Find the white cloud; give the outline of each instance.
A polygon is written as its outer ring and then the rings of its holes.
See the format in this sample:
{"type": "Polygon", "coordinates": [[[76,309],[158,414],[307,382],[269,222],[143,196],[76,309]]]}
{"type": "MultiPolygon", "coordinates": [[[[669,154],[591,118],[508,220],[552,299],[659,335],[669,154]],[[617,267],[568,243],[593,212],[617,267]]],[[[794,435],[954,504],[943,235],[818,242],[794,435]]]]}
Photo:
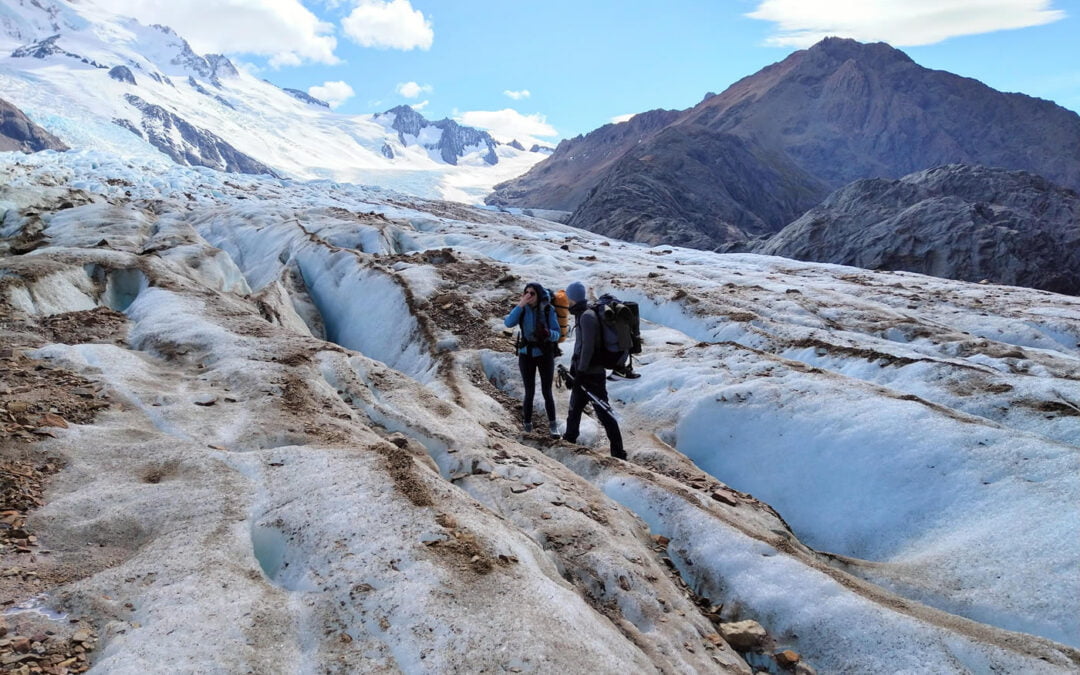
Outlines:
{"type": "Polygon", "coordinates": [[[619,115],[611,118],[609,122],[616,124],[628,121],[636,115],[634,112],[630,114],[619,115]]]}
{"type": "Polygon", "coordinates": [[[429,100],[425,100],[425,101],[418,103],[413,104],[409,104],[411,108],[418,112],[423,110],[428,106],[430,102],[429,100]]]}
{"type": "Polygon", "coordinates": [[[416,82],[410,81],[411,82],[401,83],[397,85],[396,90],[398,94],[406,98],[417,98],[424,93],[431,92],[434,88],[430,85],[420,85],[416,82]]]}
{"type": "Polygon", "coordinates": [[[524,90],[515,91],[511,90],[505,90],[504,94],[512,99],[517,100],[531,97],[531,92],[525,88],[524,90]]]}
{"type": "Polygon", "coordinates": [[[856,2],[837,2],[833,0],[762,0],[755,11],[748,13],[748,17],[776,23],[776,33],[767,41],[775,46],[807,47],[828,36],[848,37],[864,42],[884,41],[894,46],[916,46],[936,43],[952,37],[1028,27],[1054,22],[1065,17],[1065,11],[1052,9],[1053,0],[907,0],[903,3],[892,0],[860,0],[856,2]]]}
{"type": "Polygon", "coordinates": [[[538,114],[524,115],[510,108],[497,111],[471,111],[455,114],[455,120],[464,125],[487,130],[497,141],[506,142],[517,140],[527,147],[537,143],[549,145],[550,141],[539,140],[535,136],[550,137],[558,136],[558,132],[547,122],[545,116],[538,114]]]}
{"type": "Polygon", "coordinates": [[[359,0],[358,4],[342,22],[346,35],[362,46],[388,49],[411,50],[416,48],[427,50],[432,46],[434,35],[431,22],[418,10],[414,10],[408,0],[359,0]]]}
{"type": "Polygon", "coordinates": [[[329,104],[332,109],[336,108],[349,99],[353,97],[355,93],[351,86],[342,81],[329,81],[321,85],[309,88],[308,94],[329,104]]]}
{"type": "Polygon", "coordinates": [[[340,63],[334,52],[338,44],[333,35],[333,25],[322,21],[298,0],[168,0],[95,0],[102,7],[122,15],[134,17],[144,24],[165,24],[186,39],[196,53],[249,54],[268,57],[272,66],[295,65],[306,62],[333,64],[340,63]]]}

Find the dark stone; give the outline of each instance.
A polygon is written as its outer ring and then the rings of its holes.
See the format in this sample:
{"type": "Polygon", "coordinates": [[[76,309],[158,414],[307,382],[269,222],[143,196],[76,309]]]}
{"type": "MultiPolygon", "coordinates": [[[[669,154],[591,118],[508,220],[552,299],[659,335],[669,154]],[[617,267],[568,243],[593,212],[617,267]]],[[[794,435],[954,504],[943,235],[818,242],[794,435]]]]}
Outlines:
{"type": "Polygon", "coordinates": [[[329,109],[331,105],[300,90],[288,88],[284,88],[283,90],[299,100],[309,104],[316,105],[329,109]]]}
{"type": "Polygon", "coordinates": [[[57,43],[62,35],[56,34],[38,41],[32,44],[15,49],[10,55],[15,58],[26,58],[26,57],[43,59],[53,55],[65,56],[98,68],[106,68],[108,67],[93,60],[68,51],[60,47],[57,43]]]}
{"type": "Polygon", "coordinates": [[[126,66],[122,65],[118,65],[109,70],[108,75],[115,80],[133,85],[138,85],[130,69],[126,66]]]}
{"type": "Polygon", "coordinates": [[[189,86],[199,93],[207,96],[211,96],[211,93],[200,84],[194,77],[189,75],[188,80],[189,86]]]}
{"type": "Polygon", "coordinates": [[[66,55],[69,53],[55,45],[61,36],[57,34],[33,43],[16,49],[10,55],[15,58],[26,58],[26,57],[42,59],[53,54],[62,54],[66,55]]]}
{"type": "Polygon", "coordinates": [[[143,132],[131,122],[129,120],[122,118],[112,118],[112,123],[124,128],[141,138],[145,138],[143,132]]]}

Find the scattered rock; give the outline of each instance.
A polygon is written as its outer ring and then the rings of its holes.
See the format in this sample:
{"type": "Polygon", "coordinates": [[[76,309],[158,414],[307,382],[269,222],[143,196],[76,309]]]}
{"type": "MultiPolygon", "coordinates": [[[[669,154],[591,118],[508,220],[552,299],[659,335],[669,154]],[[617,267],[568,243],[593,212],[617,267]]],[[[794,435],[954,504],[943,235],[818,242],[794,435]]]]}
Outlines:
{"type": "Polygon", "coordinates": [[[745,652],[760,647],[764,642],[767,636],[765,629],[757,622],[752,620],[745,620],[737,622],[720,624],[719,629],[721,634],[725,640],[736,651],[745,652]]]}
{"type": "Polygon", "coordinates": [[[737,506],[737,501],[733,497],[723,491],[713,491],[711,495],[712,499],[731,506],[737,506]]]}
{"type": "Polygon", "coordinates": [[[799,661],[799,662],[795,664],[793,670],[796,675],[817,675],[817,671],[803,661],[799,661]]]}

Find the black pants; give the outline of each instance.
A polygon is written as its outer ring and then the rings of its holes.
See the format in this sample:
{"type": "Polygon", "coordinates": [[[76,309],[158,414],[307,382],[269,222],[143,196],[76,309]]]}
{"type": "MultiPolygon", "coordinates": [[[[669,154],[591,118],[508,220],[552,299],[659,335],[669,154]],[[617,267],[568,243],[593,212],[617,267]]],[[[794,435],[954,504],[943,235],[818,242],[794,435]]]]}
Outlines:
{"type": "Polygon", "coordinates": [[[551,350],[546,350],[539,356],[519,354],[518,363],[524,386],[523,417],[524,421],[531,423],[535,390],[535,379],[537,371],[539,371],[541,386],[541,391],[549,421],[556,420],[556,410],[552,390],[554,371],[554,357],[551,350]]]}
{"type": "MultiPolygon", "coordinates": [[[[571,391],[564,439],[575,443],[579,434],[580,419],[585,407],[591,400],[586,390],[602,401],[609,402],[606,387],[606,379],[604,374],[587,374],[577,373],[575,377],[575,385],[571,391]]],[[[594,404],[593,408],[608,437],[612,456],[622,458],[626,457],[617,420],[600,406],[594,404]]]]}

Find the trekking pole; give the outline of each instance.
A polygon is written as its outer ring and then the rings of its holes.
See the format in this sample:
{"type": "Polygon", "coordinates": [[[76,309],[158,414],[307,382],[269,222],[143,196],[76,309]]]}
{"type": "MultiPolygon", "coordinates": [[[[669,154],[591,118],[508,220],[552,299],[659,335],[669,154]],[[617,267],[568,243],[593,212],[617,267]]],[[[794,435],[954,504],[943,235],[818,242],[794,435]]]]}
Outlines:
{"type": "MultiPolygon", "coordinates": [[[[611,416],[612,418],[618,420],[609,403],[605,402],[583,386],[581,388],[591,400],[595,406],[599,408],[611,416]]],[[[559,376],[567,383],[570,388],[576,386],[575,378],[570,373],[563,365],[559,364],[557,367],[559,376]]]]}

